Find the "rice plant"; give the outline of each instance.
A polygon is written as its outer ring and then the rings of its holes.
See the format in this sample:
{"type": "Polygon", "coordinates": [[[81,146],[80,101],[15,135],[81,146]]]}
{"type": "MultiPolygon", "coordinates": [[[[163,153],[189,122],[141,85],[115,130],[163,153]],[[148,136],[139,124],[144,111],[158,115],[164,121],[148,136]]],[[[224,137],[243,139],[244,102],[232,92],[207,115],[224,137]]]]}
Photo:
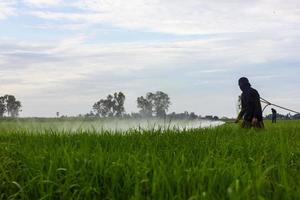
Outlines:
{"type": "Polygon", "coordinates": [[[106,130],[79,128],[75,130],[58,128],[66,122],[39,121],[31,122],[4,121],[0,123],[0,199],[298,199],[300,195],[300,121],[281,121],[274,126],[267,122],[265,130],[257,131],[253,129],[240,129],[237,125],[227,124],[214,128],[182,129],[155,129],[143,130],[133,129],[112,134],[106,130]]]}

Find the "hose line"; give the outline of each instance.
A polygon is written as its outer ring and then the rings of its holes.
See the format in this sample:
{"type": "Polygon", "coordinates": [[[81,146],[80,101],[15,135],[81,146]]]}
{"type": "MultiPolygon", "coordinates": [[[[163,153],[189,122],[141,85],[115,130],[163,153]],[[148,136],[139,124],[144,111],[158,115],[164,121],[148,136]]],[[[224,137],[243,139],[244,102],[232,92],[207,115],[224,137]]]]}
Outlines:
{"type": "Polygon", "coordinates": [[[268,101],[265,99],[261,97],[260,98],[261,102],[267,104],[264,108],[263,111],[264,113],[264,111],[268,106],[272,106],[277,107],[284,110],[292,112],[298,114],[300,114],[300,112],[298,112],[294,110],[287,108],[274,104],[269,101],[268,101]]]}

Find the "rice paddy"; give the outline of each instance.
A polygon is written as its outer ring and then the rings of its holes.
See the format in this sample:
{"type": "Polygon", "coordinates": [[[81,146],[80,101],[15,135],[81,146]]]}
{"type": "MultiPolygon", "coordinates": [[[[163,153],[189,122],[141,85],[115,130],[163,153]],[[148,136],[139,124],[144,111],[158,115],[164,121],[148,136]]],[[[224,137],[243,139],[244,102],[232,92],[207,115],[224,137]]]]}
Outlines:
{"type": "Polygon", "coordinates": [[[224,124],[216,127],[200,128],[155,128],[143,129],[135,128],[122,130],[116,129],[112,132],[98,125],[106,122],[88,121],[80,124],[76,121],[31,120],[17,121],[0,121],[0,199],[191,199],[300,199],[300,121],[279,121],[276,125],[266,122],[266,130],[242,129],[234,124],[224,124]],[[72,125],[77,128],[71,129],[72,125]]]}

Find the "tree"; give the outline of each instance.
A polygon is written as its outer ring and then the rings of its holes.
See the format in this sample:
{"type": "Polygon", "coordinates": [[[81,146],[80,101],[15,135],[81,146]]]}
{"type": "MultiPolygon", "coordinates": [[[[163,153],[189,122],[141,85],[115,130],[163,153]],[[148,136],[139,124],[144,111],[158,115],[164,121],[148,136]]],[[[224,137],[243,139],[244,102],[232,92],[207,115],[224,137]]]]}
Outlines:
{"type": "Polygon", "coordinates": [[[11,113],[11,117],[15,117],[14,118],[19,116],[19,112],[22,110],[20,110],[21,106],[21,102],[19,101],[15,101],[13,105],[12,106],[10,113],[11,113]]]}
{"type": "Polygon", "coordinates": [[[165,93],[160,91],[157,91],[154,96],[154,109],[157,117],[164,117],[166,116],[166,112],[171,104],[169,96],[165,93]]]}
{"type": "Polygon", "coordinates": [[[19,113],[21,110],[21,102],[16,100],[15,96],[11,95],[6,95],[2,97],[1,96],[0,103],[0,116],[3,116],[6,111],[8,115],[9,116],[14,117],[18,117],[19,113]]]}
{"type": "Polygon", "coordinates": [[[189,116],[190,119],[194,120],[198,118],[198,116],[193,112],[191,112],[189,116]]]}
{"type": "Polygon", "coordinates": [[[219,120],[219,117],[218,116],[214,116],[213,119],[214,120],[219,120]]]}
{"type": "Polygon", "coordinates": [[[300,114],[295,114],[293,117],[293,119],[300,119],[300,114]]]}
{"type": "Polygon", "coordinates": [[[7,109],[6,110],[6,105],[5,98],[4,97],[0,97],[0,117],[3,117],[7,109]]]}
{"type": "Polygon", "coordinates": [[[117,93],[114,93],[114,95],[108,95],[106,99],[101,99],[93,105],[93,109],[96,114],[96,115],[104,117],[111,117],[115,116],[120,117],[125,111],[124,105],[125,101],[125,95],[121,92],[117,93]]]}
{"type": "Polygon", "coordinates": [[[144,117],[152,117],[153,111],[153,106],[154,94],[152,93],[147,93],[145,98],[142,96],[137,98],[137,107],[141,109],[140,112],[140,114],[144,117]]]}
{"type": "Polygon", "coordinates": [[[125,95],[121,92],[117,93],[114,93],[113,106],[113,114],[118,117],[122,116],[122,115],[125,111],[124,105],[125,101],[125,95]]]}
{"type": "Polygon", "coordinates": [[[115,103],[114,98],[113,96],[109,94],[106,99],[105,101],[104,99],[104,106],[106,106],[106,110],[109,112],[107,113],[109,117],[113,117],[114,115],[114,109],[115,103]]]}
{"type": "Polygon", "coordinates": [[[151,93],[151,92],[146,94],[146,98],[142,96],[137,98],[137,107],[141,109],[140,112],[143,115],[141,116],[151,117],[154,111],[157,117],[164,117],[166,116],[166,112],[168,109],[170,104],[170,99],[168,95],[167,94],[160,91],[155,92],[157,93],[151,93]]]}
{"type": "Polygon", "coordinates": [[[84,117],[94,117],[95,115],[91,110],[90,113],[85,114],[84,117]]]}
{"type": "Polygon", "coordinates": [[[93,105],[93,109],[97,116],[101,116],[104,117],[108,116],[110,110],[108,104],[107,100],[102,99],[100,100],[93,105]]]}

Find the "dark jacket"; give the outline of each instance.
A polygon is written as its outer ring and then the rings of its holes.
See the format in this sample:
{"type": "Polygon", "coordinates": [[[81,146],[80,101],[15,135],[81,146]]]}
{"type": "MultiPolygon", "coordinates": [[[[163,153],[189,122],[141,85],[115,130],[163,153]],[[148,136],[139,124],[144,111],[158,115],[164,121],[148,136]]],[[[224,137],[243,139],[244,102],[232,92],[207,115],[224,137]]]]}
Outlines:
{"type": "Polygon", "coordinates": [[[257,118],[259,122],[260,121],[263,121],[262,110],[261,104],[260,101],[260,96],[258,92],[254,89],[251,87],[246,87],[248,88],[244,88],[241,96],[241,100],[242,106],[241,110],[240,115],[246,121],[247,121],[251,122],[253,118],[257,118]]]}

